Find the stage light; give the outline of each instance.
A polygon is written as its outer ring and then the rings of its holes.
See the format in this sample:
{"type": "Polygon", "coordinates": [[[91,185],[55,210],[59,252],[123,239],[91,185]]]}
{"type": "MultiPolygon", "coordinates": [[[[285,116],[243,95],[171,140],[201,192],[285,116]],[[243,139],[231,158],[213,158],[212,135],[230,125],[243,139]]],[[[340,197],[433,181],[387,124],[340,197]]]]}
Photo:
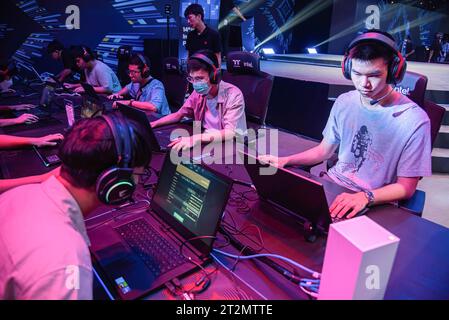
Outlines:
{"type": "MultiPolygon", "coordinates": [[[[352,35],[365,28],[365,23],[366,23],[365,18],[358,21],[351,26],[346,29],[341,31],[327,39],[313,46],[315,47],[319,47],[323,45],[332,41],[335,41],[348,35],[352,35]]],[[[382,13],[382,18],[386,20],[392,19],[397,13],[398,7],[395,5],[391,5],[386,8],[382,13]]],[[[403,0],[401,3],[404,5],[409,5],[413,4],[417,0],[403,0]]],[[[391,34],[395,32],[390,31],[391,34]]]]}
{"type": "Polygon", "coordinates": [[[257,49],[276,37],[303,22],[322,11],[333,4],[333,0],[318,0],[312,2],[290,19],[282,26],[272,34],[255,46],[255,49],[257,49]]]}
{"type": "MultiPolygon", "coordinates": [[[[247,13],[260,6],[264,3],[264,0],[250,0],[245,2],[238,6],[238,8],[240,12],[243,16],[247,13]]],[[[231,10],[222,21],[219,22],[218,29],[219,30],[224,27],[232,23],[240,17],[236,14],[234,10],[231,10]]]]}
{"type": "Polygon", "coordinates": [[[275,52],[273,48],[262,48],[261,51],[266,55],[271,55],[275,54],[275,52]]]}
{"type": "Polygon", "coordinates": [[[307,48],[308,53],[311,54],[317,54],[318,53],[316,48],[307,48]]]}

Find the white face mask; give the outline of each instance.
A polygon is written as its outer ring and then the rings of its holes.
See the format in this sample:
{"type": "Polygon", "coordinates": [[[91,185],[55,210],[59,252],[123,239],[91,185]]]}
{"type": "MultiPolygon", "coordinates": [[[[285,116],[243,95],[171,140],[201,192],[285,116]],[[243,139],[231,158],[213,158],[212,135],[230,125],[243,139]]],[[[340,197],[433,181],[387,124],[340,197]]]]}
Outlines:
{"type": "Polygon", "coordinates": [[[5,80],[1,82],[0,83],[0,91],[5,91],[9,89],[13,84],[13,83],[12,79],[8,79],[10,80],[5,80]]]}

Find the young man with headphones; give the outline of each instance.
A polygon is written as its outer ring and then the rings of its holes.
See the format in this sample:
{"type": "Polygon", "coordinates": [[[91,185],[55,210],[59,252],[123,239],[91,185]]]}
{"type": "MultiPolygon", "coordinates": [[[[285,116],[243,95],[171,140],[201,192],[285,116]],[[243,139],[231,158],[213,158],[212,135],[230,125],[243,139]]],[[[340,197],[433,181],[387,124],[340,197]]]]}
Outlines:
{"type": "MultiPolygon", "coordinates": [[[[121,99],[126,95],[130,95],[132,99],[131,100],[121,100],[117,102],[141,109],[157,113],[160,115],[167,115],[171,113],[165,94],[164,84],[150,75],[150,64],[148,59],[144,56],[138,53],[131,56],[128,68],[128,72],[132,83],[130,83],[118,92],[107,97],[110,99],[116,98],[121,99]]],[[[117,105],[114,102],[114,109],[117,105]]]]}
{"type": "MultiPolygon", "coordinates": [[[[121,86],[118,78],[112,69],[107,65],[101,61],[97,60],[89,47],[83,46],[77,46],[73,48],[73,55],[75,59],[77,67],[84,73],[86,81],[89,84],[94,88],[95,92],[102,94],[108,94],[115,93],[121,90],[121,86]]],[[[65,83],[64,86],[75,91],[73,92],[81,93],[85,91],[80,84],[71,84],[65,83]]]]}
{"type": "Polygon", "coordinates": [[[244,98],[242,92],[235,86],[229,83],[222,81],[217,59],[215,54],[209,50],[204,50],[196,53],[191,56],[188,61],[188,81],[193,84],[194,91],[189,97],[178,111],[151,123],[152,127],[157,127],[178,122],[185,117],[191,118],[205,130],[203,133],[177,139],[168,146],[176,151],[189,149],[202,142],[207,143],[214,141],[217,142],[232,139],[238,135],[245,135],[247,130],[246,123],[244,98]]]}
{"type": "Polygon", "coordinates": [[[53,60],[60,60],[63,64],[63,69],[60,73],[55,76],[61,83],[69,79],[72,74],[77,71],[75,60],[72,54],[71,50],[65,48],[62,43],[57,40],[53,40],[48,44],[47,48],[47,52],[53,60]]]}
{"type": "Polygon", "coordinates": [[[151,156],[151,148],[145,129],[138,124],[124,118],[118,112],[97,117],[80,120],[70,129],[60,147],[59,153],[62,163],[59,173],[52,174],[42,183],[28,184],[8,191],[0,196],[0,295],[0,299],[55,299],[92,299],[92,266],[88,247],[90,244],[84,222],[85,217],[102,203],[109,205],[117,205],[129,200],[136,186],[135,174],[139,173],[149,164],[151,156]]]}
{"type": "Polygon", "coordinates": [[[356,37],[349,46],[342,63],[343,75],[352,81],[356,90],[345,93],[338,97],[332,109],[326,126],[323,132],[323,139],[318,146],[301,153],[285,157],[261,156],[261,160],[279,167],[294,165],[313,165],[328,160],[338,148],[338,161],[328,172],[328,176],[335,182],[355,191],[353,194],[345,193],[338,196],[330,207],[332,217],[351,218],[366,207],[371,205],[397,201],[410,198],[414,193],[420,177],[431,175],[431,148],[430,121],[425,111],[405,96],[394,90],[394,85],[402,80],[406,67],[406,62],[396,47],[394,40],[389,34],[372,29],[356,37]]]}

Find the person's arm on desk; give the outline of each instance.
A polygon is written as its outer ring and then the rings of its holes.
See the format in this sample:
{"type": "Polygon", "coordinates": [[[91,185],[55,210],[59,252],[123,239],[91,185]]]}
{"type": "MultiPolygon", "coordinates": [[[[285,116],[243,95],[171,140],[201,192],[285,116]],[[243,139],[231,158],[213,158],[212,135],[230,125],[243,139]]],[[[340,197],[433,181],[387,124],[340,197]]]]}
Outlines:
{"type": "Polygon", "coordinates": [[[154,104],[150,102],[145,101],[125,100],[118,100],[114,102],[113,107],[114,109],[119,107],[118,106],[117,103],[119,103],[137,108],[142,110],[154,112],[157,112],[158,110],[154,104]]]}
{"type": "Polygon", "coordinates": [[[0,119],[0,127],[2,127],[20,124],[24,123],[28,124],[37,122],[40,119],[36,116],[31,114],[22,114],[22,115],[16,118],[6,119],[0,119]]]}
{"type": "Polygon", "coordinates": [[[220,143],[227,140],[235,138],[235,131],[228,129],[224,129],[222,130],[215,130],[208,132],[190,136],[191,137],[181,137],[171,142],[168,146],[172,148],[176,151],[185,150],[192,148],[198,144],[203,143],[211,143],[215,142],[220,143]]]}
{"type": "Polygon", "coordinates": [[[151,126],[152,128],[156,128],[162,126],[175,123],[180,122],[183,117],[183,114],[179,112],[175,112],[175,113],[170,114],[152,122],[151,121],[151,126]]]}
{"type": "Polygon", "coordinates": [[[338,146],[322,141],[319,145],[303,152],[289,156],[283,157],[277,157],[270,155],[264,155],[259,157],[259,160],[268,164],[281,168],[287,166],[302,165],[309,166],[314,165],[331,158],[338,146]]]}
{"type": "Polygon", "coordinates": [[[59,134],[51,134],[46,136],[38,137],[22,137],[7,135],[0,135],[0,149],[14,148],[32,145],[39,147],[46,146],[52,146],[56,145],[58,141],[63,139],[63,135],[59,134]]]}
{"type": "Polygon", "coordinates": [[[14,111],[28,110],[32,109],[36,107],[36,105],[30,104],[18,104],[14,105],[6,105],[0,106],[0,111],[5,111],[16,110],[14,111]]]}
{"type": "MultiPolygon", "coordinates": [[[[417,185],[419,181],[419,177],[398,177],[396,182],[371,191],[373,196],[373,202],[369,205],[374,205],[392,202],[411,198],[416,190],[417,185]]],[[[368,198],[365,192],[360,192],[356,193],[343,193],[337,196],[330,207],[331,216],[340,218],[346,215],[346,218],[352,218],[369,204],[368,198]]]]}
{"type": "Polygon", "coordinates": [[[11,189],[27,184],[40,183],[44,181],[50,177],[52,175],[57,176],[59,175],[60,167],[55,168],[55,169],[44,174],[25,177],[13,179],[0,179],[0,194],[10,189],[11,189]]]}

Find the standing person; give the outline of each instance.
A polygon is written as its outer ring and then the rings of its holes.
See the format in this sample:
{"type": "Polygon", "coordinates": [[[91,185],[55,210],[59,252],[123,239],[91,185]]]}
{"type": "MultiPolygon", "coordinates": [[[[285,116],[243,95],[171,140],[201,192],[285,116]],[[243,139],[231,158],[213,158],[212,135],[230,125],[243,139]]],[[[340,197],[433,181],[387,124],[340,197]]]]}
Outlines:
{"type": "Polygon", "coordinates": [[[74,124],[61,144],[59,154],[62,161],[60,173],[50,174],[45,181],[21,186],[3,193],[0,198],[0,299],[22,299],[26,300],[41,299],[57,300],[62,299],[92,299],[92,269],[91,258],[88,247],[90,244],[85,225],[84,218],[101,204],[118,204],[131,198],[135,185],[135,174],[140,174],[145,166],[149,165],[151,150],[145,130],[136,123],[125,119],[117,113],[104,116],[80,120],[74,124]]]}
{"type": "Polygon", "coordinates": [[[411,60],[413,57],[414,52],[415,54],[415,49],[412,41],[410,35],[407,35],[402,44],[401,51],[401,53],[406,60],[411,60]]]}
{"type": "Polygon", "coordinates": [[[204,23],[204,10],[202,6],[198,4],[191,4],[185,9],[184,15],[190,27],[194,29],[188,33],[186,43],[186,48],[188,52],[189,57],[198,51],[206,49],[212,51],[216,56],[220,66],[221,64],[221,44],[220,37],[217,31],[212,29],[204,23]]]}
{"type": "Polygon", "coordinates": [[[392,36],[385,32],[371,30],[354,39],[347,50],[342,64],[344,76],[352,81],[356,89],[339,96],[335,102],[323,133],[323,139],[318,146],[301,153],[285,157],[261,156],[261,160],[279,167],[291,165],[314,165],[331,158],[338,148],[338,161],[328,172],[328,176],[336,183],[355,191],[353,194],[343,193],[336,197],[330,208],[331,216],[351,218],[368,206],[408,199],[414,194],[420,177],[431,175],[431,146],[430,121],[425,111],[405,96],[394,90],[395,84],[401,81],[406,69],[406,64],[401,54],[397,49],[392,36]]]}
{"type": "Polygon", "coordinates": [[[436,33],[435,38],[431,46],[428,60],[429,64],[431,62],[436,63],[443,62],[444,60],[442,48],[443,44],[443,33],[440,32],[436,33]]]}

